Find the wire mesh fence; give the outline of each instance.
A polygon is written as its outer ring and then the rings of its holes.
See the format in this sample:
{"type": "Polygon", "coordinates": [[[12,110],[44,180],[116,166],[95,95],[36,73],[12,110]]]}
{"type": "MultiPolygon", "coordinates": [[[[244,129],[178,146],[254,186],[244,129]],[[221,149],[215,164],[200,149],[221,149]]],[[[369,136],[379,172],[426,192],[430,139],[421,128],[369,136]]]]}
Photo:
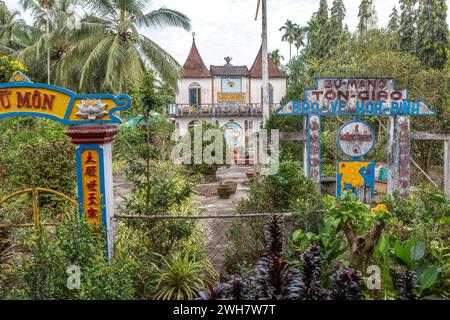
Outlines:
{"type": "MultiPolygon", "coordinates": [[[[268,245],[266,234],[267,226],[274,214],[272,213],[259,213],[257,214],[225,214],[209,215],[187,216],[147,216],[117,215],[116,219],[125,220],[146,221],[150,232],[152,232],[156,243],[160,239],[160,243],[169,239],[176,239],[182,232],[186,232],[189,228],[195,243],[200,246],[214,267],[220,271],[231,272],[236,264],[240,263],[245,259],[255,260],[259,259],[266,249],[268,245]]],[[[286,249],[292,234],[298,225],[296,222],[296,215],[293,213],[277,213],[283,229],[284,248],[286,249]]]]}

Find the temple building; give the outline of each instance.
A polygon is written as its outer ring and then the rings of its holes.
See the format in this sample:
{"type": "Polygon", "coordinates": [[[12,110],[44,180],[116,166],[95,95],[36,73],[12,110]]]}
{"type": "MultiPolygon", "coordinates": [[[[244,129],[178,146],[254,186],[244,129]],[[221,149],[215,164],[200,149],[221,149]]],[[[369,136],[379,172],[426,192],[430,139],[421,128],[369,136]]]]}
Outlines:
{"type": "MultiPolygon", "coordinates": [[[[193,38],[192,47],[182,68],[182,76],[178,81],[178,91],[176,95],[176,104],[168,106],[169,115],[174,119],[179,136],[187,133],[189,127],[197,125],[202,121],[206,121],[224,128],[227,142],[230,147],[248,149],[249,145],[248,138],[251,134],[259,130],[263,123],[262,104],[262,50],[261,47],[250,69],[246,65],[238,66],[232,65],[230,57],[225,57],[225,65],[211,65],[207,68],[197,48],[194,36],[193,38]]],[[[272,113],[279,105],[286,92],[287,75],[276,66],[269,58],[269,100],[272,113]]]]}

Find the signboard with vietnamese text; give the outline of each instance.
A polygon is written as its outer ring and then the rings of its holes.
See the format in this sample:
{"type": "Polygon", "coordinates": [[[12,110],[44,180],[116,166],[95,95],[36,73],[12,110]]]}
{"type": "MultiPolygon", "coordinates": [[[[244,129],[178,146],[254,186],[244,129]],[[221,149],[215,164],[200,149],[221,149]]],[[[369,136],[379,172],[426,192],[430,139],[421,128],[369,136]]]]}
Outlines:
{"type": "Polygon", "coordinates": [[[306,90],[306,100],[294,100],[290,101],[276,111],[276,115],[299,115],[303,116],[311,114],[316,114],[334,116],[338,115],[347,116],[370,116],[423,115],[434,115],[437,113],[427,104],[421,100],[409,100],[407,89],[397,89],[393,79],[381,78],[357,78],[353,79],[339,78],[326,79],[317,79],[315,88],[306,90]]]}
{"type": "Polygon", "coordinates": [[[110,94],[88,95],[80,95],[66,89],[44,84],[31,83],[27,82],[14,82],[8,83],[0,84],[0,118],[4,118],[14,116],[31,116],[48,118],[69,125],[88,124],[94,121],[97,124],[108,124],[121,123],[120,118],[113,113],[127,109],[131,104],[131,98],[127,95],[121,95],[115,96],[110,94]]]}
{"type": "Polygon", "coordinates": [[[114,214],[112,160],[112,142],[119,129],[115,124],[120,124],[121,120],[115,113],[129,108],[131,104],[131,98],[124,94],[117,95],[109,94],[77,94],[67,89],[45,84],[33,83],[24,74],[17,72],[11,79],[9,83],[0,84],[0,118],[22,116],[47,118],[71,126],[65,132],[76,146],[76,158],[78,193],[79,212],[92,224],[101,224],[105,232],[106,247],[105,252],[108,258],[112,258],[114,243],[114,214]]]}
{"type": "Polygon", "coordinates": [[[97,148],[93,147],[94,148],[79,149],[80,157],[80,167],[78,172],[80,193],[84,198],[79,200],[83,205],[84,214],[88,221],[88,222],[98,224],[102,222],[102,208],[105,206],[102,203],[102,195],[104,198],[104,192],[101,192],[102,183],[100,184],[102,171],[100,167],[102,165],[101,156],[102,151],[97,148]]]}
{"type": "MultiPolygon", "coordinates": [[[[410,97],[407,89],[397,87],[394,78],[360,78],[317,78],[314,88],[306,89],[304,99],[291,100],[278,109],[274,114],[281,116],[306,116],[304,130],[307,137],[307,143],[305,147],[305,171],[310,179],[321,183],[320,167],[317,171],[317,164],[322,165],[315,156],[321,152],[316,149],[320,145],[321,135],[315,143],[317,134],[311,130],[311,122],[319,122],[322,116],[352,116],[359,118],[342,126],[338,136],[338,144],[341,151],[352,159],[338,167],[338,176],[343,181],[347,180],[346,176],[352,177],[361,164],[357,162],[372,149],[375,142],[375,135],[370,125],[360,122],[359,117],[366,116],[385,116],[389,118],[386,130],[388,135],[387,157],[388,175],[387,193],[392,196],[397,189],[401,195],[406,197],[410,183],[410,116],[433,116],[438,113],[423,100],[416,100],[410,97]],[[316,176],[319,171],[319,177],[316,176]]],[[[373,195],[373,184],[359,184],[363,180],[358,178],[358,183],[354,183],[352,187],[357,194],[364,190],[361,194],[364,199],[370,199],[373,195]]],[[[373,174],[373,169],[363,169],[366,177],[373,174]]],[[[338,196],[342,190],[349,189],[348,185],[342,185],[337,191],[338,196]]]]}
{"type": "Polygon", "coordinates": [[[246,94],[244,93],[218,93],[218,99],[216,99],[220,102],[244,102],[246,99],[246,94]]]}
{"type": "Polygon", "coordinates": [[[340,150],[345,154],[353,158],[357,158],[362,157],[370,152],[373,147],[375,143],[375,134],[373,130],[370,125],[357,119],[354,121],[348,122],[341,127],[338,132],[337,138],[337,142],[340,150]]]}

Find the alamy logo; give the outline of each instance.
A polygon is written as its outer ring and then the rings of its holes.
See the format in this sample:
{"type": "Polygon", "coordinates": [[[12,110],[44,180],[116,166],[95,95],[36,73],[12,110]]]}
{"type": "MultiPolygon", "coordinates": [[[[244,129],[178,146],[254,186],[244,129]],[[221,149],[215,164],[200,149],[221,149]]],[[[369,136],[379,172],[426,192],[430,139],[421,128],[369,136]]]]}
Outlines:
{"type": "Polygon", "coordinates": [[[368,289],[371,290],[380,290],[381,288],[381,270],[379,266],[375,265],[369,265],[367,269],[366,274],[368,275],[366,284],[368,289]]]}
{"type": "Polygon", "coordinates": [[[67,268],[66,272],[68,276],[66,284],[68,289],[71,290],[76,290],[80,289],[81,281],[81,270],[80,266],[72,265],[67,268]]]}
{"type": "MultiPolygon", "coordinates": [[[[237,153],[237,159],[244,159],[248,156],[251,159],[261,165],[259,170],[261,175],[267,176],[277,174],[279,167],[279,129],[270,130],[270,135],[268,130],[263,129],[257,134],[251,134],[248,138],[248,144],[247,149],[241,148],[233,149],[229,147],[224,148],[223,132],[219,129],[209,129],[204,132],[200,126],[195,126],[194,130],[193,138],[189,132],[180,138],[175,130],[172,135],[172,140],[177,141],[177,143],[172,150],[171,155],[172,161],[176,164],[234,164],[235,153],[237,153]]],[[[239,164],[241,160],[236,161],[239,164]]]]}

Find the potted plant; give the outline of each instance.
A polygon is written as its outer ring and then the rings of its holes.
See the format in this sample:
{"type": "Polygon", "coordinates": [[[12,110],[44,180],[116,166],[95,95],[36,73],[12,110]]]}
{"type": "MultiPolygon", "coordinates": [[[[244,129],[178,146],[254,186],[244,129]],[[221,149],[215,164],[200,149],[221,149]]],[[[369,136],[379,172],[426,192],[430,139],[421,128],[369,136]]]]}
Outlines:
{"type": "Polygon", "coordinates": [[[221,199],[228,199],[232,193],[232,192],[233,187],[230,185],[221,184],[223,185],[219,185],[217,189],[218,194],[221,199]]]}
{"type": "Polygon", "coordinates": [[[231,192],[232,194],[236,193],[238,183],[237,185],[237,182],[233,181],[226,181],[221,185],[228,185],[232,187],[231,192]]]}

